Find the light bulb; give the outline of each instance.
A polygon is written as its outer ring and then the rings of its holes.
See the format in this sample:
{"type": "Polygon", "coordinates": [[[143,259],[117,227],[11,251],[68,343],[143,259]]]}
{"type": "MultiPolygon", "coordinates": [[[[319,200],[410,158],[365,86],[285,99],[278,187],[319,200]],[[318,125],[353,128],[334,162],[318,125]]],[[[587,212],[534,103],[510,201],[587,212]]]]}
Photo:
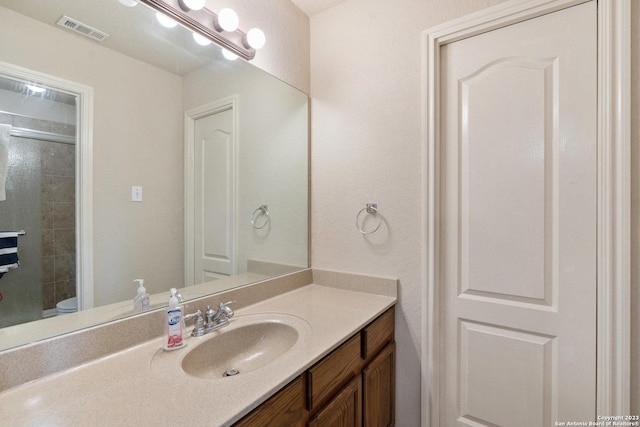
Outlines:
{"type": "Polygon", "coordinates": [[[265,35],[262,30],[257,28],[253,28],[248,31],[246,36],[248,45],[255,49],[260,49],[265,45],[266,39],[265,35]]]}
{"type": "Polygon", "coordinates": [[[182,0],[187,7],[192,10],[198,10],[202,9],[205,5],[206,0],[182,0]]]}
{"type": "Polygon", "coordinates": [[[236,13],[232,9],[228,8],[223,8],[218,15],[218,23],[221,28],[226,31],[231,32],[235,31],[239,25],[239,19],[236,13]]]}
{"type": "Polygon", "coordinates": [[[139,3],[135,0],[119,0],[120,3],[128,7],[133,7],[137,5],[139,3]]]}
{"type": "Polygon", "coordinates": [[[172,28],[176,26],[177,22],[171,18],[159,12],[156,13],[156,18],[160,24],[167,28],[172,28]]]}
{"type": "Polygon", "coordinates": [[[208,39],[200,34],[193,32],[195,33],[192,33],[194,41],[197,43],[202,46],[206,46],[210,44],[211,44],[211,40],[208,39]]]}
{"type": "Polygon", "coordinates": [[[222,53],[225,58],[232,61],[237,59],[238,57],[239,56],[225,48],[222,48],[222,53]]]}

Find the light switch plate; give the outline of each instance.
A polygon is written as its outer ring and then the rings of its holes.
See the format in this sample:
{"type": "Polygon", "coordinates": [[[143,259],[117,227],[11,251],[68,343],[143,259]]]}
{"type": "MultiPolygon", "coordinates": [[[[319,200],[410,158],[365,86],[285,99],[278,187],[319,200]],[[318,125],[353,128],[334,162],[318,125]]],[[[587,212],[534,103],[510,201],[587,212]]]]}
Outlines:
{"type": "Polygon", "coordinates": [[[131,195],[132,201],[137,202],[142,202],[143,198],[142,191],[142,186],[132,186],[131,189],[132,189],[132,193],[131,195]]]}

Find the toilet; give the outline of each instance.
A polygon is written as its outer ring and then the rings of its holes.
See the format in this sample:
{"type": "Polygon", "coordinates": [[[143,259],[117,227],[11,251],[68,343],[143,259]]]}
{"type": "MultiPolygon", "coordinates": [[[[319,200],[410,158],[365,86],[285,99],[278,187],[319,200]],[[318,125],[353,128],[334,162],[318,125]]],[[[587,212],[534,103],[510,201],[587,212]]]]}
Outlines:
{"type": "Polygon", "coordinates": [[[77,312],[77,297],[73,297],[61,301],[56,304],[56,309],[57,315],[65,314],[70,313],[77,312]]]}

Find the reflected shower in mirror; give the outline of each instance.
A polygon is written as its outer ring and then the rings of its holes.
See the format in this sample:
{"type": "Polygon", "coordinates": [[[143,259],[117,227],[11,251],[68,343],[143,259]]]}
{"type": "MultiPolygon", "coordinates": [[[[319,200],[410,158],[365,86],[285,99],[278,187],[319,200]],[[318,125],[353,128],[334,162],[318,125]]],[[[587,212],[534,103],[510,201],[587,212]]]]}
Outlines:
{"type": "Polygon", "coordinates": [[[5,196],[0,199],[0,228],[14,243],[0,241],[0,268],[8,265],[0,279],[1,303],[8,300],[12,303],[2,305],[0,328],[36,320],[56,314],[56,300],[61,308],[66,304],[75,305],[76,289],[75,267],[76,263],[75,232],[75,187],[76,97],[33,82],[16,80],[0,75],[0,142],[0,170],[4,171],[0,191],[5,196]],[[20,230],[26,232],[14,237],[9,230],[20,230]],[[16,252],[10,257],[11,250],[16,252]]]}
{"type": "MultiPolygon", "coordinates": [[[[76,198],[61,200],[59,224],[68,232],[47,231],[49,217],[40,213],[40,228],[33,226],[19,242],[20,267],[0,279],[2,325],[6,313],[22,311],[17,302],[20,297],[34,303],[29,320],[55,313],[56,304],[78,295],[79,312],[0,329],[0,350],[132,314],[136,279],[144,279],[154,309],[167,304],[169,287],[179,288],[186,300],[308,267],[308,96],[242,60],[227,61],[218,47],[197,45],[187,28],[166,29],[156,22],[155,13],[142,4],[129,8],[114,0],[0,0],[0,60],[8,82],[18,82],[11,68],[80,86],[92,94],[90,107],[86,102],[74,112],[69,102],[55,101],[66,109],[65,119],[35,119],[67,124],[57,131],[78,139],[77,144],[51,142],[57,160],[77,170],[63,172],[79,180],[53,189],[76,198]],[[56,24],[61,21],[91,28],[103,35],[101,42],[56,24]],[[252,224],[256,208],[268,206],[268,225],[256,229],[252,224]],[[17,274],[34,274],[28,280],[35,289],[12,283],[17,274]],[[82,198],[91,201],[89,208],[70,211],[71,205],[82,207],[82,198]],[[54,281],[53,294],[43,288],[44,281],[54,281]],[[76,162],[58,153],[65,146],[76,162]],[[44,249],[51,250],[51,265],[46,263],[44,249]],[[75,262],[71,264],[56,263],[59,256],[75,262]]],[[[14,147],[22,136],[12,136],[6,201],[0,201],[0,231],[28,228],[4,215],[17,197],[29,197],[21,188],[26,162],[14,147]]],[[[57,204],[40,190],[46,209],[53,208],[52,227],[56,227],[57,204]]],[[[50,86],[71,100],[75,92],[59,85],[50,86]]],[[[26,100],[25,91],[2,89],[26,100]]],[[[14,117],[35,114],[15,111],[14,117]]],[[[35,206],[20,209],[36,212],[35,206]]],[[[23,215],[11,214],[18,221],[23,215]]]]}

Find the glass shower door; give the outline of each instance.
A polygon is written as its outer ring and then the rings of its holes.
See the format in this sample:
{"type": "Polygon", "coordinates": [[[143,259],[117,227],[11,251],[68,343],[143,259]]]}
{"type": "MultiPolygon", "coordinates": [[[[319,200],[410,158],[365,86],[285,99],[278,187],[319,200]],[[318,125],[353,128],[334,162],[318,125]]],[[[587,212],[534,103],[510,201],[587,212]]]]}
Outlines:
{"type": "Polygon", "coordinates": [[[39,142],[22,138],[11,137],[9,144],[8,172],[6,182],[7,200],[0,202],[0,231],[10,231],[25,230],[26,234],[18,237],[19,268],[9,270],[0,280],[0,293],[2,297],[0,304],[0,327],[3,327],[40,319],[43,313],[42,270],[39,262],[42,258],[41,227],[42,212],[41,207],[41,173],[39,142]]]}

